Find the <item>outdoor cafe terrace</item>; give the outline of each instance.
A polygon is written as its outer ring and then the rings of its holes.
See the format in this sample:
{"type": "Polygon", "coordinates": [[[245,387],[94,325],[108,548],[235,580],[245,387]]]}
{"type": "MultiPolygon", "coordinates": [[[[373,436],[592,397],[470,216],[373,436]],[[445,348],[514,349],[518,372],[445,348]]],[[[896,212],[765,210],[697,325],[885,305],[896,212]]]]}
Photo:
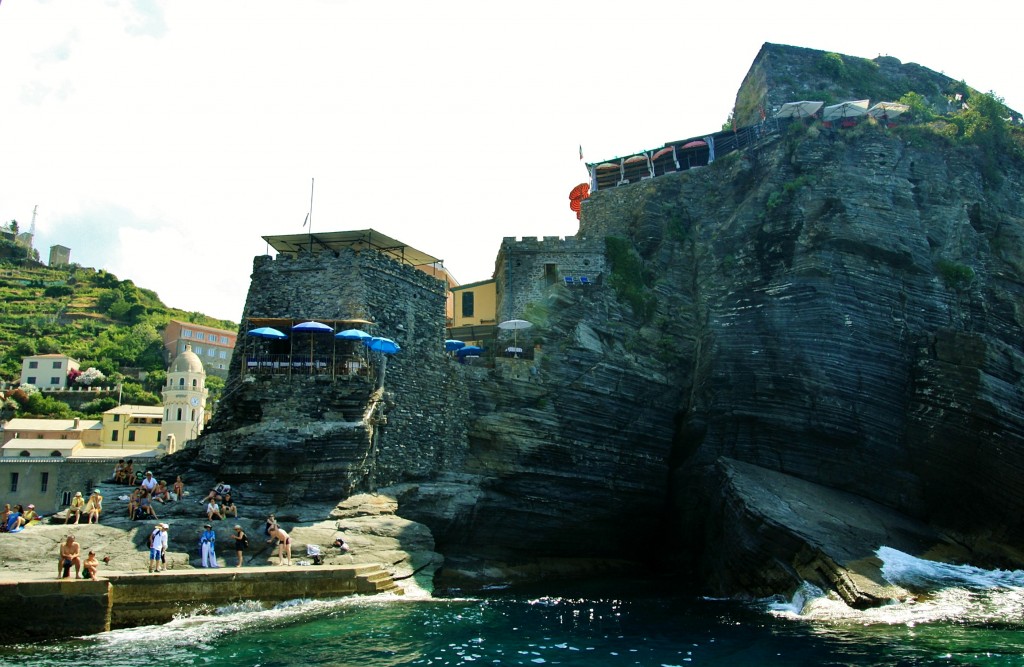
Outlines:
{"type": "Polygon", "coordinates": [[[359,319],[329,320],[302,320],[283,318],[248,318],[243,344],[244,362],[241,372],[242,376],[263,375],[315,375],[336,378],[362,378],[368,380],[374,376],[378,359],[384,354],[394,354],[400,349],[391,339],[375,337],[363,328],[375,325],[371,321],[359,319]]]}

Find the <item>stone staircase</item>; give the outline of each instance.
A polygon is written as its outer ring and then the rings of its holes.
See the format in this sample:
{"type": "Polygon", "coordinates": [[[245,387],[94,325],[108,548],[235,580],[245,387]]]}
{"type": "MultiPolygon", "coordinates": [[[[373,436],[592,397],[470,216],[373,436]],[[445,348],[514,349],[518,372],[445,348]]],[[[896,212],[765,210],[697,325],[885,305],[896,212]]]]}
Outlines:
{"type": "Polygon", "coordinates": [[[361,594],[370,594],[389,593],[401,595],[404,591],[394,580],[391,574],[378,565],[367,565],[356,568],[357,592],[361,594]]]}

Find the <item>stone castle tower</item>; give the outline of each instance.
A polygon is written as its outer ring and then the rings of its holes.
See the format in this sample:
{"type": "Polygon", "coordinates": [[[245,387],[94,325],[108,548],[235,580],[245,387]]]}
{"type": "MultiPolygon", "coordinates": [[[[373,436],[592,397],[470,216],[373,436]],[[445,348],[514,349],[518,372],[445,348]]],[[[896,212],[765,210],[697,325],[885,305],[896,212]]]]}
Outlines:
{"type": "Polygon", "coordinates": [[[189,344],[185,349],[172,363],[167,372],[167,382],[162,392],[163,403],[165,410],[163,425],[164,437],[164,446],[167,454],[171,454],[199,435],[205,423],[205,408],[208,392],[205,386],[206,374],[201,360],[192,350],[189,344]]]}

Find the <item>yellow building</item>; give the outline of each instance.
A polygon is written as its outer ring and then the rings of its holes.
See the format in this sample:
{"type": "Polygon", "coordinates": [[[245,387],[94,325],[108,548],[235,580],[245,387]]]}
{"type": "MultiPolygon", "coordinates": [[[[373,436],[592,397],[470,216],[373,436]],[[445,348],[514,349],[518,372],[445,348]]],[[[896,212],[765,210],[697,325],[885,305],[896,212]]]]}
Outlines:
{"type": "Polygon", "coordinates": [[[102,426],[101,443],[105,448],[144,449],[155,448],[161,445],[164,412],[161,406],[122,405],[104,412],[102,416],[102,426]]]}
{"type": "Polygon", "coordinates": [[[449,337],[471,344],[482,344],[494,338],[495,332],[497,303],[495,281],[491,279],[451,287],[454,311],[451,325],[448,332],[449,337]]]}
{"type": "Polygon", "coordinates": [[[17,418],[4,423],[0,435],[0,490],[6,503],[27,505],[32,502],[43,515],[53,513],[68,505],[74,493],[79,490],[86,496],[97,483],[110,479],[117,459],[133,459],[139,467],[146,465],[163,452],[159,447],[159,436],[161,408],[145,406],[121,406],[105,413],[102,420],[77,419],[70,420],[17,418]],[[116,442],[111,442],[115,430],[118,434],[116,442]],[[155,412],[157,423],[151,423],[155,412]]]}

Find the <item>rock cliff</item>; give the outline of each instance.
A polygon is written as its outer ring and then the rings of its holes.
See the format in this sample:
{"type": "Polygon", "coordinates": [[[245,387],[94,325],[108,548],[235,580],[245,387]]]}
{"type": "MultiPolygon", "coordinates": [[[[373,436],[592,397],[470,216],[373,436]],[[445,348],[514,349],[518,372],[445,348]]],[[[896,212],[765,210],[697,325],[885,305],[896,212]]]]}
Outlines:
{"type": "MultiPolygon", "coordinates": [[[[794,122],[752,148],[724,156],[707,166],[594,193],[584,204],[578,237],[606,239],[608,271],[599,284],[580,290],[553,283],[528,308],[544,347],[533,362],[499,358],[494,368],[460,366],[423,346],[420,358],[405,356],[388,392],[394,408],[376,446],[367,434],[360,441],[378,464],[303,465],[308,473],[295,477],[296,447],[309,447],[321,415],[287,416],[237,435],[240,424],[223,423],[201,439],[197,462],[280,485],[300,479],[307,490],[340,474],[338,497],[387,485],[401,515],[427,525],[446,561],[438,580],[449,587],[616,570],[632,561],[669,568],[697,587],[716,594],[757,595],[791,590],[805,579],[833,589],[853,604],[871,604],[893,595],[871,558],[880,545],[1005,567],[1024,563],[1012,546],[1024,539],[1024,391],[1022,385],[1024,167],[1012,133],[1003,145],[956,140],[954,122],[911,123],[891,128],[867,120],[852,128],[826,129],[817,122],[794,122]],[[292,434],[275,447],[280,459],[247,462],[247,449],[267,450],[262,432],[292,434]]],[[[950,106],[956,83],[921,67],[840,57],[847,70],[837,71],[833,54],[765,45],[737,97],[737,118],[756,123],[757,111],[822,89],[838,100],[916,92],[939,111],[950,106]]]]}

